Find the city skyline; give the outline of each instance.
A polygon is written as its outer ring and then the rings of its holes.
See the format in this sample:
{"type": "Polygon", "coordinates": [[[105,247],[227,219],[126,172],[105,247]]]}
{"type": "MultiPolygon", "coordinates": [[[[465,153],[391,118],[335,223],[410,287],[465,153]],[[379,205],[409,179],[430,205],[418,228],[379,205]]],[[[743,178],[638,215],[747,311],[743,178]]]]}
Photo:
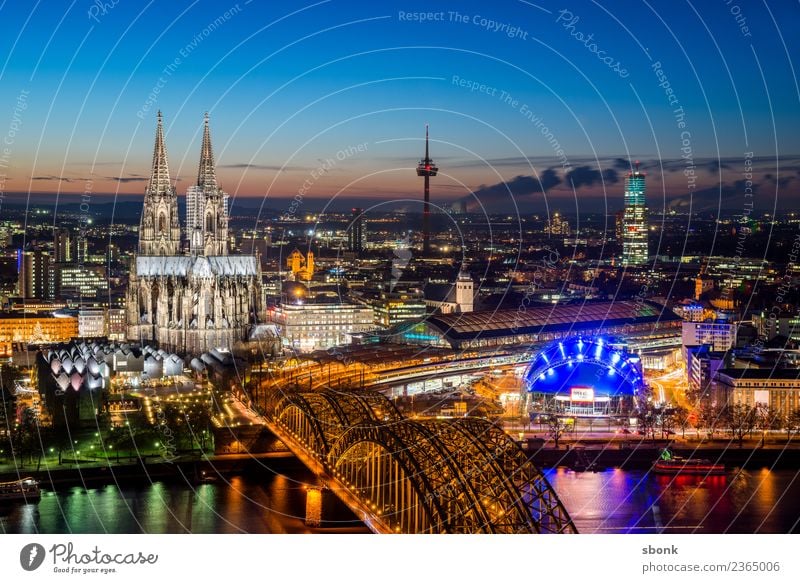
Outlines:
{"type": "Polygon", "coordinates": [[[488,10],[475,3],[429,13],[421,2],[389,7],[322,2],[287,9],[264,8],[248,2],[226,6],[176,5],[160,17],[170,28],[157,34],[146,27],[153,15],[122,4],[67,11],[61,20],[35,9],[32,16],[52,37],[24,27],[28,14],[7,5],[5,15],[21,32],[3,39],[8,57],[0,72],[13,136],[3,160],[3,191],[8,202],[26,201],[29,193],[49,201],[62,194],[67,200],[88,190],[99,199],[137,200],[147,181],[149,135],[159,109],[164,112],[173,178],[180,197],[192,183],[194,151],[202,133],[201,115],[209,110],[217,130],[219,177],[232,197],[282,203],[302,190],[310,206],[331,197],[364,201],[359,206],[420,197],[412,172],[422,146],[424,124],[430,123],[432,155],[444,167],[433,186],[432,201],[446,206],[463,199],[470,209],[541,211],[552,205],[570,213],[622,206],[623,176],[637,158],[650,176],[651,199],[667,210],[740,208],[749,172],[758,209],[791,207],[797,199],[800,144],[792,108],[799,96],[796,81],[782,73],[794,48],[782,5],[737,18],[723,2],[700,15],[683,6],[667,16],[644,6],[639,10],[579,4],[568,10],[508,2],[488,10]],[[600,51],[615,58],[611,66],[597,57],[600,51]],[[312,173],[321,174],[303,189],[312,173]]]}

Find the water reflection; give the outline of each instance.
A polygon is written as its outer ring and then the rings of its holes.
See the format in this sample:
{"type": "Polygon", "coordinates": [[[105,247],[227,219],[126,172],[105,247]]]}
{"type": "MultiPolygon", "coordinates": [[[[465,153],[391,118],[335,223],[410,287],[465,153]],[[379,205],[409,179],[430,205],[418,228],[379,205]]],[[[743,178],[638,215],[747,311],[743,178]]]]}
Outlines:
{"type": "Polygon", "coordinates": [[[656,475],[646,471],[625,471],[614,469],[596,473],[576,473],[559,467],[546,473],[581,533],[636,532],[640,533],[677,532],[724,533],[785,533],[798,531],[797,519],[800,514],[800,483],[797,472],[785,470],[737,470],[722,476],[656,475]]]}
{"type": "Polygon", "coordinates": [[[85,489],[80,487],[66,488],[57,492],[43,491],[41,500],[36,504],[17,504],[0,507],[0,533],[280,533],[309,532],[303,522],[305,507],[304,483],[272,476],[237,477],[212,483],[195,484],[181,481],[148,483],[121,487],[111,485],[85,489]]]}
{"type": "MultiPolygon", "coordinates": [[[[299,533],[312,532],[304,525],[305,501],[304,482],[313,478],[293,471],[287,476],[280,474],[236,477],[211,483],[157,482],[121,487],[109,485],[90,488],[74,487],[55,492],[44,491],[39,504],[0,506],[0,533],[299,533]]],[[[625,471],[614,469],[596,473],[577,473],[559,467],[546,473],[581,533],[660,533],[784,533],[797,531],[800,514],[800,479],[795,471],[743,470],[720,476],[662,476],[643,471],[625,471]]],[[[351,516],[340,510],[328,519],[338,531],[367,532],[363,525],[354,528],[351,516]]]]}

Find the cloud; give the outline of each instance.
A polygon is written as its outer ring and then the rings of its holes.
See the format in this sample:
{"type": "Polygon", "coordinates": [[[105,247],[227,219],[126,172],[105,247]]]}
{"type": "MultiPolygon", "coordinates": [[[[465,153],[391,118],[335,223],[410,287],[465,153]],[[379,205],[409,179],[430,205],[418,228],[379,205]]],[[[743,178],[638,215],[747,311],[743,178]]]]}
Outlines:
{"type": "Polygon", "coordinates": [[[579,166],[567,173],[564,181],[571,184],[573,188],[577,189],[583,186],[591,186],[597,183],[615,183],[619,181],[618,173],[612,167],[602,171],[594,169],[588,166],[579,166]]]}
{"type": "Polygon", "coordinates": [[[121,183],[144,182],[148,181],[148,178],[143,176],[135,174],[127,177],[111,176],[107,176],[103,178],[115,181],[121,183]]]}
{"type": "Polygon", "coordinates": [[[61,181],[69,183],[75,180],[84,180],[82,179],[74,179],[65,177],[61,177],[53,175],[42,175],[40,176],[31,176],[31,180],[38,181],[61,181]]]}
{"type": "Polygon", "coordinates": [[[287,172],[285,171],[308,170],[310,169],[296,166],[269,165],[267,164],[239,163],[233,164],[221,164],[217,166],[220,168],[244,169],[261,170],[280,171],[287,172]]]}
{"type": "MultiPolygon", "coordinates": [[[[772,173],[766,173],[763,177],[765,182],[772,185],[772,186],[776,186],[780,189],[785,188],[796,178],[791,175],[786,175],[776,178],[772,173]]],[[[798,171],[798,175],[800,175],[800,171],[798,171]]]]}
{"type": "MultiPolygon", "coordinates": [[[[745,198],[746,180],[738,180],[732,183],[724,183],[716,186],[698,190],[689,195],[684,195],[673,199],[668,203],[668,207],[673,210],[677,210],[697,212],[717,209],[721,206],[727,209],[743,207],[744,203],[750,203],[754,198],[745,198]],[[734,201],[741,201],[740,204],[734,201]]],[[[758,193],[758,184],[752,184],[753,195],[758,193]]]]}
{"type": "Polygon", "coordinates": [[[539,180],[543,191],[547,191],[561,183],[561,179],[553,168],[548,168],[540,174],[539,180]]]}
{"type": "Polygon", "coordinates": [[[612,163],[612,168],[623,171],[630,171],[632,168],[632,162],[626,159],[622,158],[615,158],[612,163]]]}
{"type": "Polygon", "coordinates": [[[717,174],[723,169],[728,169],[731,167],[730,164],[724,161],[720,158],[713,158],[700,164],[708,171],[713,174],[717,174]]]}
{"type": "MultiPolygon", "coordinates": [[[[553,156],[532,155],[528,156],[505,157],[499,158],[477,159],[473,158],[466,160],[462,158],[454,158],[455,161],[448,164],[448,168],[479,168],[483,169],[487,167],[511,167],[528,168],[546,166],[552,167],[561,166],[560,159],[553,156]]],[[[599,159],[589,156],[571,156],[568,161],[572,164],[597,164],[599,159]]],[[[437,158],[440,162],[443,159],[437,158]]]]}
{"type": "Polygon", "coordinates": [[[509,196],[521,196],[530,195],[539,192],[546,191],[562,181],[551,167],[542,172],[539,178],[533,176],[519,175],[508,181],[490,185],[482,185],[475,191],[474,195],[482,199],[485,197],[494,198],[509,196]]]}
{"type": "Polygon", "coordinates": [[[509,198],[527,197],[537,193],[543,193],[556,186],[562,182],[555,168],[550,167],[541,172],[538,177],[530,175],[519,175],[509,180],[490,185],[482,185],[471,194],[461,198],[468,206],[473,207],[478,203],[486,208],[496,204],[507,204],[509,198]]]}

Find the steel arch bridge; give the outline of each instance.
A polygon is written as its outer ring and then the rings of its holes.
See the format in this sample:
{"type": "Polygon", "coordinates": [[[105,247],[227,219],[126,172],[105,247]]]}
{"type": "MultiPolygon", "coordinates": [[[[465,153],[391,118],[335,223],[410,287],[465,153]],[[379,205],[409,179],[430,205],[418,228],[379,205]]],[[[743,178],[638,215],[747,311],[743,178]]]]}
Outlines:
{"type": "Polygon", "coordinates": [[[576,529],[565,509],[545,477],[511,438],[486,420],[475,418],[418,421],[404,418],[389,399],[377,392],[341,392],[328,389],[320,392],[295,392],[276,396],[268,406],[267,417],[277,436],[314,471],[324,479],[347,505],[361,513],[368,526],[375,532],[425,533],[575,533],[576,529]]]}

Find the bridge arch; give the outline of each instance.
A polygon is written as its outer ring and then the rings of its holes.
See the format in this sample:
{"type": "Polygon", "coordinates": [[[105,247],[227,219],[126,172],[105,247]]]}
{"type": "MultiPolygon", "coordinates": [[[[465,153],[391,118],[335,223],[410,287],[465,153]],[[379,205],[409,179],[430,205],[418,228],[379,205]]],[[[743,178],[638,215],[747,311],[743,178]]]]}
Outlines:
{"type": "Polygon", "coordinates": [[[274,415],[277,422],[284,426],[308,451],[324,463],[325,456],[340,434],[344,421],[337,410],[323,397],[319,394],[313,393],[288,393],[276,404],[274,415]]]}
{"type": "Polygon", "coordinates": [[[325,471],[358,500],[358,508],[368,509],[381,532],[436,533],[575,533],[574,525],[546,478],[507,434],[486,420],[475,418],[419,421],[404,419],[387,397],[373,393],[322,391],[288,394],[276,402],[272,415],[278,427],[288,433],[283,439],[293,441],[319,462],[325,471]]]}
{"type": "Polygon", "coordinates": [[[556,493],[544,475],[514,440],[503,431],[486,420],[478,418],[459,418],[448,423],[467,436],[474,446],[469,461],[472,471],[479,472],[482,467],[491,468],[490,480],[491,492],[495,492],[498,506],[506,509],[504,521],[502,515],[496,519],[498,526],[513,532],[560,533],[573,533],[577,532],[571,519],[556,493]]]}
{"type": "Polygon", "coordinates": [[[351,428],[345,433],[328,455],[328,463],[335,477],[361,499],[392,531],[406,533],[446,533],[451,531],[443,518],[445,514],[435,490],[407,443],[392,429],[374,422],[367,422],[351,428]]]}

